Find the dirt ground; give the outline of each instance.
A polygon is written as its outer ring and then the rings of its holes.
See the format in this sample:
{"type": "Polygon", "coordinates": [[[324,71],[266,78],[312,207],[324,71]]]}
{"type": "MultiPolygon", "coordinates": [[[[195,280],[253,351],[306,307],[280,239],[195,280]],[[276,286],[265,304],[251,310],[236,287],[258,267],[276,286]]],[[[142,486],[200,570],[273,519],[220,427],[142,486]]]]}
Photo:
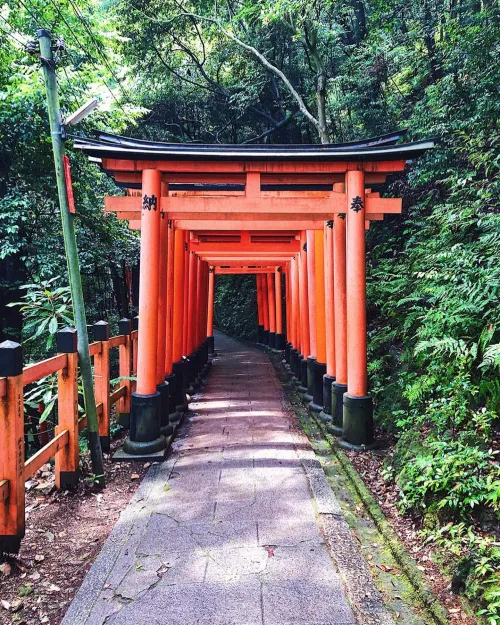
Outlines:
{"type": "MultiPolygon", "coordinates": [[[[100,492],[94,488],[90,480],[83,477],[78,487],[73,490],[54,491],[53,486],[53,469],[46,464],[27,485],[27,509],[26,536],[22,543],[18,561],[7,557],[0,566],[0,625],[58,625],[87,572],[122,511],[132,497],[149,465],[138,463],[112,463],[106,455],[105,471],[107,488],[100,492]]],[[[123,442],[118,438],[111,446],[115,449],[123,442]]],[[[84,473],[90,475],[90,469],[84,466],[84,473]]]]}

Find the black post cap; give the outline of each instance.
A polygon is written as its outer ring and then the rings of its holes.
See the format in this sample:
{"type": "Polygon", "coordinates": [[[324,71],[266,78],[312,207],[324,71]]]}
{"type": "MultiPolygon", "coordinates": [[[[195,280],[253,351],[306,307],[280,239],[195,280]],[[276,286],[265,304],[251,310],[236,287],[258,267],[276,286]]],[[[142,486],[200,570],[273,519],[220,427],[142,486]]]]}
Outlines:
{"type": "Polygon", "coordinates": [[[0,377],[17,376],[22,374],[23,367],[22,362],[22,349],[20,344],[9,340],[0,343],[0,377]]]}
{"type": "Polygon", "coordinates": [[[133,330],[138,330],[139,324],[139,316],[135,316],[133,319],[133,330]]]}
{"type": "Polygon", "coordinates": [[[77,330],[74,328],[66,327],[56,333],[56,345],[58,353],[73,353],[77,352],[77,330]]]}
{"type": "Polygon", "coordinates": [[[108,322],[103,321],[99,321],[93,325],[93,333],[94,341],[105,341],[109,340],[109,326],[108,322]]]}
{"type": "Polygon", "coordinates": [[[129,318],[124,318],[119,320],[119,334],[122,335],[130,335],[130,334],[132,330],[132,322],[129,318]]]}

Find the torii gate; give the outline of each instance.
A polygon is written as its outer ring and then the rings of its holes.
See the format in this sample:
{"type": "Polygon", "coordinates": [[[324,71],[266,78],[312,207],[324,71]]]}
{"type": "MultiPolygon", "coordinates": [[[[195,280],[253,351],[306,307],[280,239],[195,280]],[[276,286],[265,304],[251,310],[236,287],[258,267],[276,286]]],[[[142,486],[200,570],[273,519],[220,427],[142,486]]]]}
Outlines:
{"type": "MultiPolygon", "coordinates": [[[[390,173],[403,171],[407,162],[421,155],[434,146],[432,140],[396,145],[401,132],[351,144],[300,146],[211,145],[154,143],[100,133],[97,139],[75,138],[75,148],[83,151],[128,192],[126,196],[105,198],[105,210],[129,221],[130,227],[141,230],[141,248],[137,387],[132,399],[130,434],[124,449],[134,455],[148,457],[165,449],[172,422],[178,417],[172,406],[184,403],[184,388],[202,367],[212,338],[214,275],[227,272],[256,273],[260,323],[264,318],[266,293],[269,319],[276,319],[277,285],[276,275],[285,273],[287,343],[286,352],[292,370],[300,380],[313,409],[322,409],[349,446],[365,448],[373,443],[372,399],[367,388],[366,333],[365,229],[370,221],[401,212],[401,199],[383,198],[372,187],[384,183],[390,173]],[[269,302],[276,309],[269,315],[269,302]]],[[[283,328],[259,323],[281,349],[283,328]]]]}

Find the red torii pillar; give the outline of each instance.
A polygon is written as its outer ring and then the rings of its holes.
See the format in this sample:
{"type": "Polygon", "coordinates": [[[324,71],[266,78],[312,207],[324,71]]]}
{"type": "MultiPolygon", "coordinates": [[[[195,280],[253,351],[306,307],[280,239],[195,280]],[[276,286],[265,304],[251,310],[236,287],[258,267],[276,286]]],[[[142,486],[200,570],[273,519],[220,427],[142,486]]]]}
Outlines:
{"type": "Polygon", "coordinates": [[[291,372],[298,378],[300,375],[300,323],[299,300],[299,289],[298,264],[299,262],[298,255],[291,260],[291,279],[290,283],[291,287],[291,338],[292,347],[290,351],[290,364],[291,372]]]}
{"type": "Polygon", "coordinates": [[[263,341],[262,341],[264,345],[269,345],[269,334],[270,330],[269,321],[269,306],[268,299],[267,278],[267,274],[261,274],[262,276],[261,290],[262,294],[263,312],[263,323],[264,327],[263,332],[263,341]]]}
{"type": "Polygon", "coordinates": [[[332,386],[336,379],[335,375],[336,371],[335,354],[335,333],[334,302],[333,239],[333,219],[326,222],[325,233],[324,262],[325,274],[324,278],[325,290],[325,332],[326,354],[326,372],[323,377],[323,410],[321,414],[322,420],[326,423],[332,422],[332,386]]]}
{"type": "Polygon", "coordinates": [[[159,199],[161,195],[161,171],[146,169],[142,174],[141,246],[140,257],[139,312],[137,375],[136,391],[132,394],[130,428],[129,435],[124,443],[124,452],[137,456],[153,456],[161,452],[166,448],[167,442],[160,430],[160,394],[157,390],[157,362],[159,283],[160,239],[160,220],[159,199]]]}
{"type": "Polygon", "coordinates": [[[301,233],[301,247],[299,259],[299,291],[300,295],[299,304],[300,328],[300,346],[301,354],[299,358],[300,364],[300,370],[298,373],[300,384],[299,391],[303,393],[307,392],[307,358],[310,353],[309,324],[309,320],[307,296],[307,249],[306,234],[304,230],[301,233]]]}
{"type": "Polygon", "coordinates": [[[315,247],[315,234],[314,230],[306,230],[306,237],[307,267],[307,305],[309,325],[309,353],[307,356],[307,391],[304,395],[304,400],[310,403],[313,399],[314,369],[314,365],[316,361],[317,345],[316,316],[316,270],[315,247]]]}
{"type": "Polygon", "coordinates": [[[290,358],[291,342],[290,338],[291,326],[291,317],[290,313],[291,305],[291,288],[290,283],[291,261],[286,263],[285,282],[285,313],[286,317],[285,348],[285,359],[289,366],[290,364],[290,358]]]}
{"type": "Polygon", "coordinates": [[[313,367],[313,399],[309,406],[312,411],[319,412],[323,411],[323,392],[324,376],[326,373],[326,345],[325,312],[325,278],[324,255],[324,231],[320,230],[315,230],[315,292],[314,296],[316,301],[316,360],[313,367]]]}
{"type": "Polygon", "coordinates": [[[263,302],[262,291],[262,274],[258,273],[256,275],[256,293],[257,305],[258,319],[257,344],[263,344],[264,318],[263,302]]]}
{"type": "MultiPolygon", "coordinates": [[[[189,275],[190,257],[191,255],[188,249],[188,232],[183,230],[184,238],[184,286],[183,293],[184,297],[183,312],[183,356],[187,357],[189,352],[188,345],[188,317],[189,295],[189,275]]],[[[185,376],[186,384],[187,389],[188,368],[188,364],[185,360],[186,366],[186,374],[185,376]]]]}
{"type": "MultiPolygon", "coordinates": [[[[332,423],[330,430],[334,435],[341,436],[343,432],[343,396],[347,391],[347,323],[346,288],[346,214],[336,213],[333,219],[333,248],[334,282],[334,321],[335,343],[335,375],[336,379],[332,386],[332,423]]],[[[344,192],[345,184],[338,183],[334,185],[334,191],[344,192]]]]}
{"type": "Polygon", "coordinates": [[[209,352],[212,353],[214,352],[214,338],[213,331],[214,309],[214,300],[215,272],[215,268],[211,266],[209,269],[209,273],[208,280],[209,278],[208,289],[208,299],[207,322],[207,336],[209,352]]]}
{"type": "Polygon", "coordinates": [[[347,392],[343,397],[343,438],[349,446],[359,449],[372,445],[374,441],[373,428],[373,402],[367,388],[367,345],[366,322],[366,277],[365,244],[365,176],[363,170],[354,170],[346,172],[347,209],[347,262],[346,266],[347,328],[347,392]]]}
{"type": "Polygon", "coordinates": [[[280,351],[284,349],[285,345],[285,340],[283,330],[283,311],[282,288],[282,267],[277,267],[275,271],[275,297],[276,319],[276,325],[275,348],[280,351]]]}
{"type": "Polygon", "coordinates": [[[198,263],[196,254],[191,251],[188,256],[189,260],[188,265],[188,301],[186,314],[187,322],[187,344],[186,355],[188,359],[188,382],[190,385],[187,390],[190,395],[194,390],[193,382],[196,377],[194,358],[194,354],[196,338],[195,333],[197,297],[197,277],[198,263]]]}
{"type": "Polygon", "coordinates": [[[269,347],[273,349],[275,348],[276,324],[276,311],[275,298],[274,273],[267,273],[267,294],[269,314],[269,347]]]}
{"type": "Polygon", "coordinates": [[[170,421],[175,422],[179,421],[183,413],[187,408],[186,395],[185,391],[186,385],[186,376],[187,372],[185,362],[182,357],[184,353],[184,349],[185,329],[184,324],[185,312],[184,303],[187,292],[187,284],[185,281],[186,250],[185,252],[185,232],[182,230],[175,230],[174,237],[174,266],[173,299],[172,344],[172,373],[175,377],[173,381],[174,385],[174,396],[173,403],[176,409],[175,413],[172,417],[172,409],[170,415],[170,421]]]}
{"type": "Polygon", "coordinates": [[[178,394],[176,377],[173,371],[173,361],[174,351],[173,347],[174,333],[173,316],[174,318],[174,305],[175,295],[174,291],[175,283],[175,233],[172,220],[167,220],[168,256],[168,267],[166,285],[167,297],[166,332],[166,344],[164,366],[164,377],[165,381],[168,385],[168,421],[164,425],[162,422],[162,432],[165,436],[169,436],[173,434],[173,424],[181,419],[177,411],[178,394]]]}
{"type": "MultiPolygon", "coordinates": [[[[166,218],[166,213],[162,212],[160,217],[159,282],[158,315],[157,348],[156,374],[157,390],[160,394],[160,419],[161,433],[167,436],[171,434],[172,430],[169,426],[169,384],[165,380],[165,362],[167,345],[170,341],[168,335],[168,292],[169,252],[168,221],[166,218]]],[[[168,196],[168,186],[164,181],[162,184],[162,197],[168,196]]]]}

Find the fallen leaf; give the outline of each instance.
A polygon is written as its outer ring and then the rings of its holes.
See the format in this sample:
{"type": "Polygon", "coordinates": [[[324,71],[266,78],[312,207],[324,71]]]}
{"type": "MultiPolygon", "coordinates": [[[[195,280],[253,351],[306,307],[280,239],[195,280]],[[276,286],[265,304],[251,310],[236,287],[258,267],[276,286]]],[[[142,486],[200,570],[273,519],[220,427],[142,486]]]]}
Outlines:
{"type": "Polygon", "coordinates": [[[140,475],[136,473],[135,473],[131,475],[131,480],[135,480],[140,479],[140,475]]]}
{"type": "Polygon", "coordinates": [[[34,559],[35,559],[36,562],[40,562],[44,561],[45,557],[44,555],[40,554],[36,554],[34,559]]]}
{"type": "Polygon", "coordinates": [[[5,576],[10,576],[12,570],[11,567],[12,566],[8,563],[6,562],[0,565],[0,573],[4,575],[5,576]]]}
{"type": "Polygon", "coordinates": [[[17,599],[13,601],[10,608],[12,612],[17,612],[23,608],[24,604],[22,599],[17,599]]]}
{"type": "Polygon", "coordinates": [[[267,553],[269,558],[270,558],[274,557],[276,547],[271,545],[267,545],[269,546],[264,546],[264,550],[265,549],[267,553]]]}
{"type": "Polygon", "coordinates": [[[2,606],[5,610],[10,610],[11,605],[8,601],[2,600],[0,600],[0,602],[2,606]]]}

